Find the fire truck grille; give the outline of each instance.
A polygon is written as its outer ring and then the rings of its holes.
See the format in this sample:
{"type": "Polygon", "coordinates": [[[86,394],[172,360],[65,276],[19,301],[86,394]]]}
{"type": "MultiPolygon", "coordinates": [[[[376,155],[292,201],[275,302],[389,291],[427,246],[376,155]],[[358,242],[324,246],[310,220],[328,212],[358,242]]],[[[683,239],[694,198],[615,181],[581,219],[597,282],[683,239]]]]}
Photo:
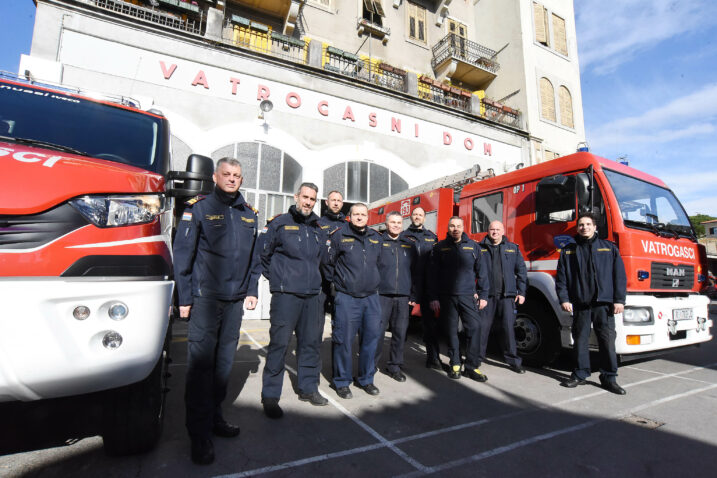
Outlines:
{"type": "Polygon", "coordinates": [[[653,262],[651,266],[651,276],[650,288],[655,289],[687,290],[692,289],[694,283],[694,266],[682,264],[673,265],[675,264],[653,262]]]}
{"type": "Polygon", "coordinates": [[[36,248],[48,243],[66,234],[87,224],[86,220],[73,208],[68,203],[40,213],[29,215],[0,215],[0,250],[20,250],[36,248]]]}

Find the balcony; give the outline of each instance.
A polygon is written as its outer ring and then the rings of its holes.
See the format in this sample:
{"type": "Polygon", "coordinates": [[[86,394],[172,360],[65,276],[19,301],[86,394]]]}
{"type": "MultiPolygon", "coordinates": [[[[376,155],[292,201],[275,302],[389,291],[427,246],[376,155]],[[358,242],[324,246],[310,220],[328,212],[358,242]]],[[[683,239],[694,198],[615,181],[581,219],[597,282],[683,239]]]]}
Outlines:
{"type": "Polygon", "coordinates": [[[323,57],[323,67],[325,70],[353,78],[363,82],[369,83],[396,91],[402,93],[406,93],[406,71],[400,69],[376,59],[363,59],[353,53],[347,52],[331,46],[327,46],[324,50],[323,57]]]}
{"type": "Polygon", "coordinates": [[[281,33],[285,35],[292,35],[296,26],[301,5],[306,1],[304,0],[227,0],[227,7],[238,6],[250,11],[254,11],[280,20],[282,24],[282,29],[281,33]]]}
{"type": "Polygon", "coordinates": [[[443,83],[438,80],[423,75],[419,78],[418,97],[424,100],[443,105],[469,113],[471,113],[471,101],[472,93],[468,91],[452,86],[443,83]]]}
{"type": "Polygon", "coordinates": [[[307,46],[305,41],[290,37],[272,30],[272,28],[262,24],[237,15],[232,15],[223,30],[222,39],[225,43],[298,63],[307,64],[307,46]]]}
{"type": "Polygon", "coordinates": [[[487,98],[481,99],[481,115],[490,120],[511,126],[520,127],[520,112],[517,110],[508,106],[487,98]]]}
{"type": "Polygon", "coordinates": [[[357,22],[357,29],[359,35],[366,33],[376,38],[381,39],[383,44],[386,44],[389,38],[390,34],[390,28],[379,25],[368,20],[364,18],[360,18],[357,22]]]}
{"type": "Polygon", "coordinates": [[[203,13],[197,6],[187,2],[181,2],[178,0],[160,0],[162,3],[171,7],[177,7],[177,13],[154,7],[145,7],[121,0],[92,0],[90,3],[101,9],[110,11],[173,29],[187,32],[195,34],[201,34],[200,30],[202,25],[203,13]],[[179,10],[187,12],[180,15],[179,10]]]}
{"type": "Polygon", "coordinates": [[[460,82],[476,89],[483,89],[491,83],[500,67],[498,63],[492,59],[497,53],[477,43],[450,33],[432,47],[433,57],[431,64],[438,78],[450,78],[453,83],[460,82]]]}

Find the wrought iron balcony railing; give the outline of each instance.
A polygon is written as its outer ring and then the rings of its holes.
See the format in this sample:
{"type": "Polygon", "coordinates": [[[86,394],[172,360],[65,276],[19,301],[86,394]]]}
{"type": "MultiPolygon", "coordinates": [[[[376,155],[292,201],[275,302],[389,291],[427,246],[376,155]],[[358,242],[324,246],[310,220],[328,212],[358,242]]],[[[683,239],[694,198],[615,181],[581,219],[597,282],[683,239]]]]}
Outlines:
{"type": "Polygon", "coordinates": [[[227,24],[223,31],[223,40],[228,44],[255,51],[298,63],[307,64],[307,45],[305,41],[284,35],[271,29],[265,25],[233,14],[228,20],[227,24]]]}
{"type": "Polygon", "coordinates": [[[418,94],[419,98],[435,103],[445,105],[466,112],[471,113],[471,101],[472,93],[462,89],[444,84],[434,79],[429,78],[425,76],[420,76],[419,81],[418,94]]]}
{"type": "Polygon", "coordinates": [[[92,0],[90,3],[102,9],[107,10],[127,16],[166,27],[195,34],[201,34],[201,29],[203,13],[198,7],[189,3],[180,2],[174,3],[165,1],[165,3],[183,8],[189,12],[189,15],[174,14],[166,10],[155,7],[145,7],[121,0],[92,0]]]}
{"type": "Polygon", "coordinates": [[[406,72],[400,69],[387,64],[375,59],[371,61],[362,59],[357,55],[329,46],[324,49],[324,69],[362,81],[370,83],[403,93],[406,93],[406,72]]]}
{"type": "Polygon", "coordinates": [[[431,63],[434,70],[448,59],[456,59],[481,68],[494,74],[499,70],[500,66],[496,61],[492,59],[497,53],[487,47],[461,37],[453,33],[449,33],[436,44],[432,48],[433,57],[431,63]]]}

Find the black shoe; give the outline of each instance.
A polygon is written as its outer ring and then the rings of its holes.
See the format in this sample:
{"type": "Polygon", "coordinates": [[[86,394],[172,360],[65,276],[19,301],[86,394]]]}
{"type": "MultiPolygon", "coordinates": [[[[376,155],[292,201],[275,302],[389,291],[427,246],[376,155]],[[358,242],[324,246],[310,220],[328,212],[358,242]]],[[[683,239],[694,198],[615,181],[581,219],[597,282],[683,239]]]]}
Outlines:
{"type": "Polygon", "coordinates": [[[277,398],[266,397],[262,399],[263,409],[265,414],[268,418],[275,419],[280,419],[283,415],[283,411],[279,405],[279,399],[277,398]]]}
{"type": "Polygon", "coordinates": [[[600,381],[603,388],[608,391],[615,394],[621,395],[625,395],[626,391],[613,380],[607,380],[600,376],[600,381]]]}
{"type": "Polygon", "coordinates": [[[337,395],[341,398],[344,399],[349,399],[353,398],[352,392],[350,390],[348,386],[344,386],[346,387],[340,387],[336,388],[337,395]]]}
{"type": "Polygon", "coordinates": [[[479,382],[486,382],[488,379],[486,375],[481,372],[478,368],[473,369],[467,368],[464,372],[465,376],[479,382]]]}
{"type": "Polygon", "coordinates": [[[460,379],[461,377],[461,366],[459,365],[453,365],[455,366],[451,366],[447,373],[448,377],[452,379],[460,379]]]}
{"type": "Polygon", "coordinates": [[[191,458],[194,463],[201,465],[207,465],[213,463],[215,458],[214,450],[212,441],[209,439],[191,439],[191,458]]]}
{"type": "Polygon", "coordinates": [[[430,360],[430,359],[426,361],[426,368],[442,371],[443,370],[443,366],[440,360],[430,360]]]}
{"type": "Polygon", "coordinates": [[[357,387],[362,389],[363,390],[368,394],[374,396],[379,394],[380,390],[372,383],[367,384],[365,385],[361,385],[357,383],[356,385],[357,387]]]}
{"type": "Polygon", "coordinates": [[[523,374],[526,372],[522,365],[511,365],[510,368],[512,371],[518,374],[523,374]]]}
{"type": "Polygon", "coordinates": [[[302,393],[299,393],[298,397],[300,401],[306,401],[310,403],[315,406],[324,406],[328,404],[328,400],[317,391],[310,393],[306,394],[302,393]]]}
{"type": "Polygon", "coordinates": [[[586,384],[586,381],[575,377],[571,377],[563,382],[562,381],[560,385],[567,388],[574,388],[578,386],[578,385],[582,385],[586,384]]]}
{"type": "Polygon", "coordinates": [[[406,376],[402,371],[398,370],[394,372],[387,370],[386,373],[387,375],[398,382],[405,382],[406,380],[406,376]]]}
{"type": "Polygon", "coordinates": [[[223,420],[214,424],[213,430],[213,434],[217,436],[229,438],[238,436],[240,433],[240,427],[229,423],[223,420]]]}

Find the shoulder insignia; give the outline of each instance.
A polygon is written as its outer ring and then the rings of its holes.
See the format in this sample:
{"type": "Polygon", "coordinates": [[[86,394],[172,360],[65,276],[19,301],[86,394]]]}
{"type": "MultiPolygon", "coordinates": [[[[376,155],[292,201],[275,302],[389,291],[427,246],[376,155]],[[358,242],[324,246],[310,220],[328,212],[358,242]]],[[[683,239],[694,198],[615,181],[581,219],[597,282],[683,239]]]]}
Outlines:
{"type": "Polygon", "coordinates": [[[191,206],[204,199],[205,199],[206,196],[202,195],[198,195],[186,201],[185,202],[186,205],[191,206]]]}
{"type": "MultiPolygon", "coordinates": [[[[282,214],[280,213],[273,216],[269,219],[267,220],[267,224],[271,223],[271,222],[279,216],[282,214]]],[[[259,213],[254,209],[253,208],[251,209],[255,211],[255,213],[259,213]]]]}
{"type": "Polygon", "coordinates": [[[416,238],[415,237],[406,235],[405,237],[404,235],[404,238],[409,240],[415,243],[416,242],[416,238]]]}
{"type": "Polygon", "coordinates": [[[329,235],[333,235],[335,233],[340,229],[338,228],[335,229],[329,233],[329,235]]]}
{"type": "Polygon", "coordinates": [[[250,204],[251,203],[245,202],[245,205],[250,209],[257,215],[259,214],[259,211],[250,204]]]}

